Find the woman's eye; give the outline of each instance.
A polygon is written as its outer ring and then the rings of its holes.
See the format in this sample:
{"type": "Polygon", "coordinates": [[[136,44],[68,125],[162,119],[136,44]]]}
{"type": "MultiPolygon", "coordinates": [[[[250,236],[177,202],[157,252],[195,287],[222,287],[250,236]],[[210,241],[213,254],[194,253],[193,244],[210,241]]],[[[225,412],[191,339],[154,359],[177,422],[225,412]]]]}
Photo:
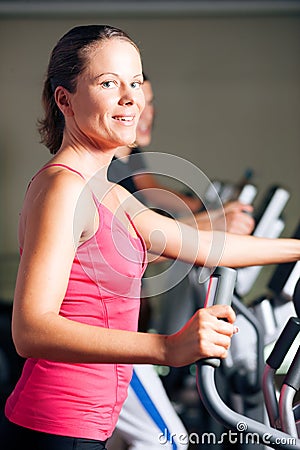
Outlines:
{"type": "Polygon", "coordinates": [[[114,81],[106,81],[101,83],[102,87],[106,88],[110,88],[114,87],[115,83],[114,81]]]}
{"type": "Polygon", "coordinates": [[[137,89],[141,87],[142,83],[138,81],[132,83],[132,87],[135,89],[137,89]]]}

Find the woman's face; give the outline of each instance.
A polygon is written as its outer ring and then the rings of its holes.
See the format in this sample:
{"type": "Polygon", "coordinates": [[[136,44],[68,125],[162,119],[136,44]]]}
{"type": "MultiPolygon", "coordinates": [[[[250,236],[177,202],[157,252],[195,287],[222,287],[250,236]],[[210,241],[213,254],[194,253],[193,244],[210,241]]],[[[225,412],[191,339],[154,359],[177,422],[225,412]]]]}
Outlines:
{"type": "Polygon", "coordinates": [[[140,117],[137,128],[136,135],[136,142],[139,146],[144,147],[148,146],[151,142],[153,122],[154,120],[154,112],[155,114],[153,102],[154,98],[152,87],[150,81],[146,80],[143,85],[143,90],[145,98],[145,107],[140,117]]]}
{"type": "Polygon", "coordinates": [[[84,145],[90,145],[104,150],[124,145],[132,144],[136,138],[136,129],[140,115],[145,105],[145,101],[142,86],[143,81],[141,60],[137,49],[129,42],[115,38],[100,43],[98,47],[90,54],[88,66],[82,75],[78,77],[76,93],[72,94],[68,93],[70,97],[71,113],[66,118],[66,128],[76,141],[84,145]]]}

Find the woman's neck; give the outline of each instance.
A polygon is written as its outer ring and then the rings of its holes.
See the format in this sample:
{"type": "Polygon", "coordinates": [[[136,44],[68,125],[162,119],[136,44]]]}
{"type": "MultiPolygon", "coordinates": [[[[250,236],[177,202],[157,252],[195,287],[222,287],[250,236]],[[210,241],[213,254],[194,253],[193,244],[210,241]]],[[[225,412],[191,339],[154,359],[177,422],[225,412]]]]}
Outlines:
{"type": "Polygon", "coordinates": [[[87,179],[94,177],[97,173],[102,175],[106,179],[107,169],[112,159],[114,154],[114,150],[103,152],[99,151],[97,152],[87,151],[85,148],[83,152],[82,149],[67,146],[60,149],[60,151],[52,158],[52,162],[64,163],[70,165],[74,168],[81,172],[85,177],[87,179]]]}

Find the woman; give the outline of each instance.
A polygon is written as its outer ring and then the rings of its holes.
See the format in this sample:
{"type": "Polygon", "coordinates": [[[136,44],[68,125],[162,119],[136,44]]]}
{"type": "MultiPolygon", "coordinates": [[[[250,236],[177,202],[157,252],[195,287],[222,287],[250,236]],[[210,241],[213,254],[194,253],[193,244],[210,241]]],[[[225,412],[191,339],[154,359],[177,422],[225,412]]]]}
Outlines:
{"type": "Polygon", "coordinates": [[[7,450],[28,447],[36,450],[103,449],[116,423],[132,373],[131,363],[146,363],[175,366],[186,365],[206,356],[225,358],[234,331],[234,311],[230,307],[218,306],[198,311],[179,332],[170,336],[136,332],[139,307],[140,282],[145,266],[145,248],[172,258],[192,259],[198,264],[242,266],[248,264],[263,264],[299,260],[300,243],[291,239],[270,241],[228,234],[221,249],[211,245],[214,236],[209,232],[200,232],[147,209],[122,188],[107,181],[106,171],[116,148],[134,143],[136,126],[144,105],[142,66],[138,48],[124,32],[109,26],[89,25],[73,28],[60,39],[51,55],[43,93],[45,117],[40,126],[42,140],[54,156],[33,178],[28,188],[21,213],[19,238],[21,255],[15,290],[12,330],[16,349],[26,360],[21,377],[6,404],[4,421],[0,435],[1,445],[7,450]]]}

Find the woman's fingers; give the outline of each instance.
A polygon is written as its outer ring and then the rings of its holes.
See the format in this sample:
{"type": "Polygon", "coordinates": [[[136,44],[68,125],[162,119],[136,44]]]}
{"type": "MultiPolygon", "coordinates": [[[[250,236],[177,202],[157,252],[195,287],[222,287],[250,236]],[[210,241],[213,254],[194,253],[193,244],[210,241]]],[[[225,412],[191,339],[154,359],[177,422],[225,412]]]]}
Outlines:
{"type": "Polygon", "coordinates": [[[172,356],[172,363],[169,365],[180,366],[190,364],[200,359],[210,357],[222,358],[226,357],[231,343],[231,336],[236,333],[237,329],[234,323],[236,317],[232,308],[227,305],[216,305],[211,307],[199,309],[181,330],[174,334],[168,337],[169,351],[172,356]]]}
{"type": "Polygon", "coordinates": [[[224,319],[228,321],[228,322],[232,324],[236,320],[236,316],[234,311],[231,306],[227,305],[213,305],[213,306],[206,308],[204,310],[213,316],[220,319],[224,319]]]}
{"type": "Polygon", "coordinates": [[[238,329],[234,324],[236,316],[232,308],[228,305],[216,305],[211,307],[199,310],[199,323],[200,345],[201,352],[204,356],[202,357],[218,357],[223,358],[227,356],[227,352],[230,347],[232,335],[236,333],[238,329]]]}

